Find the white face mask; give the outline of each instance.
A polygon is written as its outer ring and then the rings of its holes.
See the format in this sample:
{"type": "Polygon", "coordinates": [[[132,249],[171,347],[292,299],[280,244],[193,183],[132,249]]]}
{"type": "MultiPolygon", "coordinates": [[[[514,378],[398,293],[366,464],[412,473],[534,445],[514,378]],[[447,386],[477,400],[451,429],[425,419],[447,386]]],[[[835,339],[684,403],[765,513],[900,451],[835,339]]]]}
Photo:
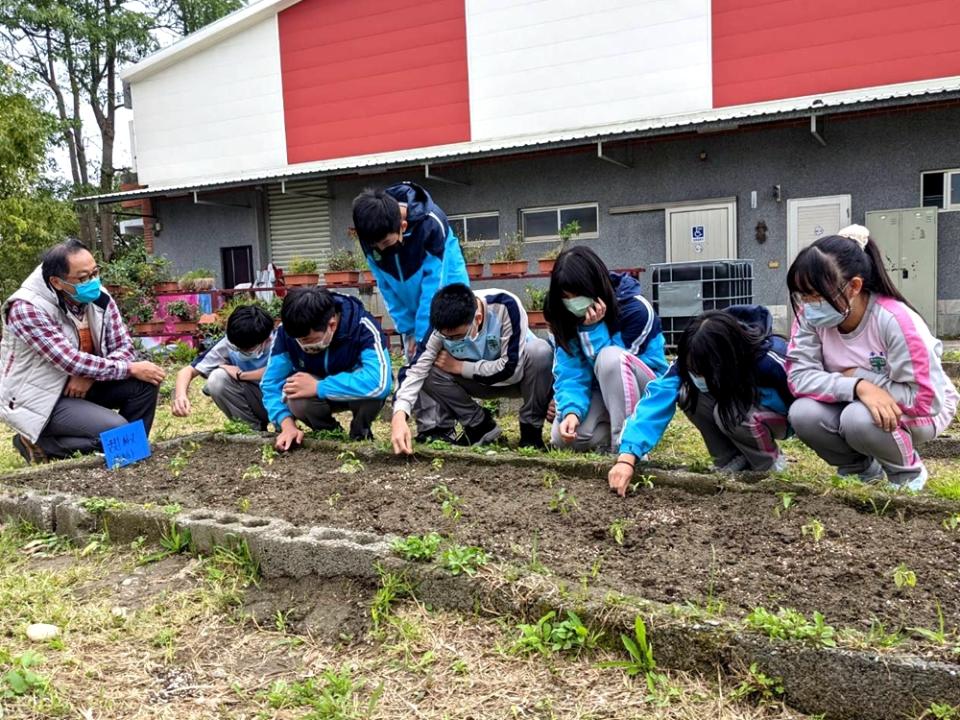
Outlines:
{"type": "Polygon", "coordinates": [[[239,357],[245,360],[255,360],[261,358],[267,350],[269,344],[265,343],[249,351],[244,351],[234,346],[234,350],[239,357]]]}
{"type": "Polygon", "coordinates": [[[308,354],[319,354],[326,350],[332,342],[333,337],[333,333],[331,332],[322,339],[312,343],[305,343],[299,339],[296,340],[301,349],[308,354]]]}

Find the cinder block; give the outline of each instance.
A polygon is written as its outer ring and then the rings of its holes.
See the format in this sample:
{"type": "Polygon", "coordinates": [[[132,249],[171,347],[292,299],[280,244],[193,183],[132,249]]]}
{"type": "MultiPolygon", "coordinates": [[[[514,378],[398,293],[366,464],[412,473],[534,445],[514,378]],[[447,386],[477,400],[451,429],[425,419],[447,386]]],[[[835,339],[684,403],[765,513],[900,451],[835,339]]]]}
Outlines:
{"type": "Polygon", "coordinates": [[[253,551],[260,537],[271,528],[285,527],[289,524],[277,519],[203,509],[183,513],[177,517],[177,525],[190,530],[193,545],[198,552],[209,553],[216,546],[227,546],[238,540],[245,540],[253,551]]]}
{"type": "Polygon", "coordinates": [[[161,511],[148,509],[138,506],[126,506],[120,509],[105,510],[103,518],[103,525],[108,533],[111,541],[125,543],[134,541],[139,537],[145,537],[148,542],[157,544],[166,532],[175,518],[161,511]]]}
{"type": "Polygon", "coordinates": [[[55,509],[59,504],[71,500],[70,496],[59,494],[46,495],[27,491],[19,493],[0,494],[0,519],[9,519],[16,521],[28,522],[39,530],[46,532],[55,532],[55,509]]]}
{"type": "Polygon", "coordinates": [[[56,504],[54,511],[54,524],[56,533],[63,536],[78,544],[83,544],[88,540],[90,535],[100,531],[101,527],[100,518],[83,508],[78,499],[56,504]]]}

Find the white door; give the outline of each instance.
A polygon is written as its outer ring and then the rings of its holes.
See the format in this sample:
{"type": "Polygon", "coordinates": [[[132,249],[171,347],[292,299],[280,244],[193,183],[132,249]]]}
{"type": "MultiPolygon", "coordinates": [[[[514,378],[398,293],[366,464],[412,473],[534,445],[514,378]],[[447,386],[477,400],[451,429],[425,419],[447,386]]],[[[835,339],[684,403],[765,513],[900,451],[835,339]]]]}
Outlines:
{"type": "Polygon", "coordinates": [[[799,252],[821,237],[833,235],[850,223],[851,211],[851,195],[836,195],[823,197],[788,199],[787,204],[788,225],[787,248],[787,267],[791,264],[799,252]]]}
{"type": "Polygon", "coordinates": [[[667,262],[704,261],[737,257],[736,242],[736,202],[719,204],[679,206],[666,209],[666,228],[667,232],[666,251],[667,262]]]}

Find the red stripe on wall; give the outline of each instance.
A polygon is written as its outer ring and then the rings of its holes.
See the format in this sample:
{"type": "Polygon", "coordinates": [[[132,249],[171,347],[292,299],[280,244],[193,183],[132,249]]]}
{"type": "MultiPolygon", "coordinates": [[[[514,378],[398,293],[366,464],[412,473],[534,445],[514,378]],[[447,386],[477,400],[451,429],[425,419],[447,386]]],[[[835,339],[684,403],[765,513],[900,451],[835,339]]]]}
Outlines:
{"type": "Polygon", "coordinates": [[[464,0],[394,0],[303,0],[278,15],[288,163],[293,163],[467,141],[470,135],[464,0]]]}
{"type": "Polygon", "coordinates": [[[869,0],[787,0],[776,2],[758,0],[713,0],[712,35],[714,107],[718,107],[960,75],[960,3],[956,0],[869,0]]]}

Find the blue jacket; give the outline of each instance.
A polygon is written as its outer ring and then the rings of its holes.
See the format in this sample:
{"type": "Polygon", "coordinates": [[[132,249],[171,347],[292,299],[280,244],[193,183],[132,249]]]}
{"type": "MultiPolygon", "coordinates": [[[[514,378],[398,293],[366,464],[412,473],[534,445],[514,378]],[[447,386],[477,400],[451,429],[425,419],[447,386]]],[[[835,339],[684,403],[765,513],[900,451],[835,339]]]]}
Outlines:
{"type": "Polygon", "coordinates": [[[392,383],[392,369],[388,343],[378,323],[364,308],[361,302],[355,298],[337,293],[330,293],[339,307],[340,320],[330,346],[325,351],[315,354],[305,353],[296,341],[285,333],[282,325],[278,328],[267,368],[260,382],[264,404],[270,421],[278,428],[282,420],[292,415],[283,399],[282,388],[288,377],[297,372],[306,372],[320,379],[317,391],[318,397],[340,402],[361,399],[384,399],[390,394],[392,383]]]}
{"type": "Polygon", "coordinates": [[[450,226],[446,216],[424,188],[409,181],[386,188],[386,192],[407,207],[407,226],[402,242],[382,253],[375,250],[366,257],[397,331],[405,336],[413,335],[419,343],[426,339],[429,327],[430,304],[438,288],[454,283],[469,284],[465,261],[457,238],[450,226]]]}
{"type": "MultiPolygon", "coordinates": [[[[649,383],[633,414],[625,423],[620,440],[620,452],[633,454],[638,457],[645,455],[658,443],[674,415],[683,384],[674,361],[665,375],[649,383]]],[[[756,361],[756,374],[758,385],[759,403],[762,407],[785,416],[793,399],[787,384],[787,377],[785,369],[786,343],[782,338],[771,334],[772,318],[766,307],[754,306],[733,306],[726,308],[726,312],[734,315],[741,323],[762,329],[765,333],[764,354],[756,361]]],[[[689,393],[698,393],[691,383],[685,390],[689,393]]]]}
{"type": "Polygon", "coordinates": [[[619,328],[611,335],[606,322],[600,322],[590,326],[580,326],[578,336],[569,353],[557,346],[554,367],[554,387],[557,411],[560,418],[572,413],[582,420],[587,415],[595,379],[593,366],[602,348],[612,345],[626,349],[641,360],[659,377],[667,370],[660,320],[647,300],[640,295],[640,282],[626,274],[610,273],[619,309],[619,328]]]}

